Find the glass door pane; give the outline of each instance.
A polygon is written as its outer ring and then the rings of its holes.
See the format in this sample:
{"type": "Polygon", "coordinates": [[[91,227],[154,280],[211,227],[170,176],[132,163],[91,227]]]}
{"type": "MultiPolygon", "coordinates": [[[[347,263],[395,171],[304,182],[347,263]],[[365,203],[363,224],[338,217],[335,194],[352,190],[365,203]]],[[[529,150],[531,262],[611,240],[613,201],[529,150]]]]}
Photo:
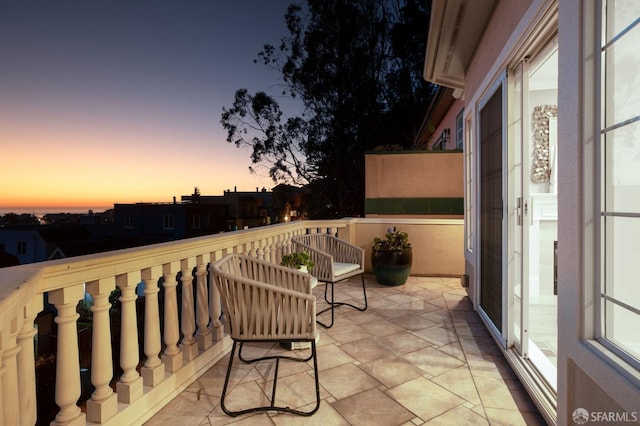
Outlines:
{"type": "Polygon", "coordinates": [[[528,74],[525,112],[530,118],[527,141],[524,145],[529,156],[529,169],[527,174],[528,184],[524,186],[528,205],[526,221],[528,234],[524,242],[527,253],[528,272],[525,277],[528,282],[528,324],[528,351],[524,354],[554,389],[557,379],[557,275],[556,271],[557,225],[557,83],[558,58],[557,41],[554,41],[539,55],[530,62],[528,74]]]}

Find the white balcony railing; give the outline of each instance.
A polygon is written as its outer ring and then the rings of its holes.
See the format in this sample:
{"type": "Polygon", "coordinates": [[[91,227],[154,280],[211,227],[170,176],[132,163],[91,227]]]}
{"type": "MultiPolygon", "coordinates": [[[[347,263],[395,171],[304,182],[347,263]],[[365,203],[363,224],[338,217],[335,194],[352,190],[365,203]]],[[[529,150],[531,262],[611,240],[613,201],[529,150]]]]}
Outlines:
{"type": "MultiPolygon", "coordinates": [[[[222,329],[219,295],[208,279],[207,266],[228,253],[244,253],[274,262],[290,250],[290,239],[294,235],[310,232],[329,232],[363,247],[370,244],[371,235],[382,233],[391,220],[344,219],[328,221],[301,221],[73,258],[0,269],[0,425],[32,425],[43,421],[38,416],[36,400],[36,368],[34,342],[36,317],[49,305],[57,325],[55,364],[55,403],[59,409],[52,424],[140,424],[149,418],[214,364],[229,351],[231,342],[222,329]],[[80,352],[79,341],[78,306],[89,294],[91,301],[92,321],[88,354],[80,352]],[[111,326],[112,320],[110,294],[119,288],[119,339],[111,326]],[[85,403],[77,404],[81,399],[83,362],[87,365],[93,390],[85,403]],[[118,377],[114,372],[114,366],[123,373],[118,377]],[[119,353],[118,359],[112,360],[113,353],[119,353]]],[[[434,275],[463,273],[462,221],[413,220],[399,223],[421,235],[431,232],[442,240],[447,234],[456,241],[443,256],[456,258],[451,270],[434,271],[434,275]]],[[[432,253],[415,254],[414,264],[432,257],[432,253]]],[[[443,254],[440,246],[436,253],[443,254]]]]}

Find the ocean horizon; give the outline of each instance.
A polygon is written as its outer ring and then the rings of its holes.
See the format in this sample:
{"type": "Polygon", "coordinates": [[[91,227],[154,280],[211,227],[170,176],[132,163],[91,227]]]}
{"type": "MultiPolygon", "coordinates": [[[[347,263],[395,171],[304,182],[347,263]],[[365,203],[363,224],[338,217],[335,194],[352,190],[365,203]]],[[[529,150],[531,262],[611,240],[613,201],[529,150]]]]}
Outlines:
{"type": "Polygon", "coordinates": [[[9,213],[22,214],[31,214],[40,217],[49,214],[67,213],[82,214],[86,214],[90,210],[97,214],[113,208],[113,206],[106,207],[102,206],[96,207],[80,207],[76,206],[72,207],[46,207],[0,207],[0,215],[4,215],[9,213]]]}

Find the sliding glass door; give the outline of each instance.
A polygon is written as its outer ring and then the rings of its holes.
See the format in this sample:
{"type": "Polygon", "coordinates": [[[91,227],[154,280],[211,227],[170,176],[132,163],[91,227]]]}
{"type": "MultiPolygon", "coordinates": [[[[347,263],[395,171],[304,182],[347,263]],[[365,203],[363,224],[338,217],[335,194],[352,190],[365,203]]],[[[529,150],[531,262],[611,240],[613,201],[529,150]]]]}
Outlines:
{"type": "Polygon", "coordinates": [[[558,55],[557,40],[546,45],[532,60],[527,59],[517,65],[512,74],[512,115],[509,120],[511,135],[508,185],[514,216],[509,223],[509,229],[513,236],[508,256],[511,267],[509,271],[511,291],[513,298],[510,341],[522,357],[528,360],[552,387],[556,388],[557,362],[557,184],[557,85],[558,55]]]}

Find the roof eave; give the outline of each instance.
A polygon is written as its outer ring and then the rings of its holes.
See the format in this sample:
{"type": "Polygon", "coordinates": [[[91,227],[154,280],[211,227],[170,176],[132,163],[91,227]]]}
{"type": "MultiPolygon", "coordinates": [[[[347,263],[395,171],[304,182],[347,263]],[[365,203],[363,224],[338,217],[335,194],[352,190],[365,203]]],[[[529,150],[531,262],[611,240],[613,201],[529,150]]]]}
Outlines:
{"type": "Polygon", "coordinates": [[[430,21],[423,73],[423,78],[427,81],[454,89],[461,96],[465,86],[465,72],[473,56],[495,6],[496,0],[433,0],[430,15],[430,21]]]}

